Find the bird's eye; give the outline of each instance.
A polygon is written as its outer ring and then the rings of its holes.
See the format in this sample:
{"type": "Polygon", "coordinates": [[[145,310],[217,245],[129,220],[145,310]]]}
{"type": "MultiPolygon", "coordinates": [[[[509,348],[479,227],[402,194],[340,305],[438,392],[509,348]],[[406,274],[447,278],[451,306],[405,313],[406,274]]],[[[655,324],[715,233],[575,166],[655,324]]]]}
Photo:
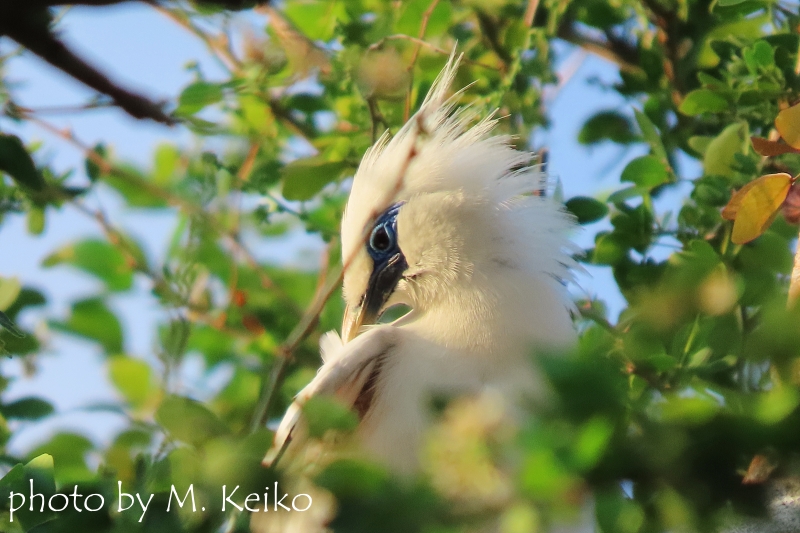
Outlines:
{"type": "Polygon", "coordinates": [[[373,230],[370,237],[369,245],[372,250],[380,253],[385,252],[391,249],[394,243],[394,236],[391,228],[387,228],[387,224],[383,223],[376,226],[373,230]]]}

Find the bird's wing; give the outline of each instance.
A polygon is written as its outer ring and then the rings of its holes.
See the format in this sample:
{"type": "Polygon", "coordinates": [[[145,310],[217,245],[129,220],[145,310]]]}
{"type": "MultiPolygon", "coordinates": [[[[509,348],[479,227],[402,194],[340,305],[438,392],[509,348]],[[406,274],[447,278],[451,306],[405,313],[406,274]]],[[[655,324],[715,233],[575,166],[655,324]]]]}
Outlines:
{"type": "MultiPolygon", "coordinates": [[[[328,396],[335,397],[349,407],[357,406],[361,412],[362,392],[371,395],[370,388],[374,385],[376,373],[380,368],[383,359],[393,346],[393,328],[389,326],[380,326],[367,331],[345,345],[341,345],[335,353],[327,353],[325,362],[313,380],[299,392],[285,414],[274,436],[273,446],[268,452],[263,462],[264,466],[270,466],[282,453],[291,440],[293,431],[299,421],[303,406],[313,396],[328,396]]],[[[328,343],[326,350],[333,345],[328,343]]]]}

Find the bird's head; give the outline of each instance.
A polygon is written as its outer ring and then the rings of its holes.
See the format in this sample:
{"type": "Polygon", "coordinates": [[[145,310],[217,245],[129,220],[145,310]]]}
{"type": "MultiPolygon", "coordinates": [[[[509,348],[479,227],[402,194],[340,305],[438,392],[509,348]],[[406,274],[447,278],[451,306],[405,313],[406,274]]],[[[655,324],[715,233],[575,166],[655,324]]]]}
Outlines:
{"type": "MultiPolygon", "coordinates": [[[[504,270],[523,270],[554,278],[567,276],[564,230],[572,223],[553,201],[541,196],[543,180],[539,170],[530,166],[531,154],[513,149],[508,136],[490,136],[497,121],[491,116],[480,119],[470,107],[454,108],[454,97],[447,97],[459,60],[453,56],[435,82],[420,109],[391,140],[385,134],[365,155],[355,176],[342,223],[342,256],[345,263],[344,292],[347,308],[342,334],[346,343],[358,334],[361,326],[374,323],[386,309],[397,304],[407,305],[418,315],[442,304],[458,305],[452,297],[504,270]]],[[[473,299],[486,300],[499,295],[479,294],[473,299]]]]}

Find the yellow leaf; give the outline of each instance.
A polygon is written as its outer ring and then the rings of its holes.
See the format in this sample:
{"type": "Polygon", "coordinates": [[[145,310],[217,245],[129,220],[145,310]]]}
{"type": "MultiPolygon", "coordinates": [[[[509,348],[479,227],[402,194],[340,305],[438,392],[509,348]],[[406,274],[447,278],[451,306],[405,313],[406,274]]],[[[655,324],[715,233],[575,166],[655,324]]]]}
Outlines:
{"type": "Polygon", "coordinates": [[[782,138],[791,146],[796,149],[800,149],[800,104],[781,110],[775,120],[775,125],[782,138]]]}
{"type": "Polygon", "coordinates": [[[772,174],[763,176],[748,183],[736,192],[734,192],[728,204],[723,209],[721,214],[724,219],[729,220],[735,220],[743,199],[748,192],[754,187],[760,183],[765,179],[771,179],[776,176],[780,176],[785,177],[782,179],[791,179],[789,175],[784,173],[772,174]]]}
{"type": "MultiPolygon", "coordinates": [[[[791,176],[783,173],[762,176],[746,186],[747,190],[738,191],[735,196],[744,191],[735,214],[735,219],[731,241],[737,244],[743,244],[756,238],[762,234],[770,224],[776,215],[787,195],[791,184],[791,176]]],[[[733,197],[729,205],[733,202],[733,197]]]]}

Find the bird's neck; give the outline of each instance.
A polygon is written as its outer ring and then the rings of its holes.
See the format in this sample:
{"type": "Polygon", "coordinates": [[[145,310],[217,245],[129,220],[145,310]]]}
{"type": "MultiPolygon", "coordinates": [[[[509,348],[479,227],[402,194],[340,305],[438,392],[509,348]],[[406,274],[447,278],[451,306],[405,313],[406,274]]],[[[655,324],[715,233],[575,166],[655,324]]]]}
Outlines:
{"type": "Polygon", "coordinates": [[[435,342],[449,347],[471,351],[490,352],[518,351],[526,347],[539,346],[549,349],[565,349],[574,342],[575,334],[569,309],[569,296],[564,286],[551,276],[544,274],[533,276],[510,270],[499,272],[492,277],[475,274],[467,280],[457,282],[458,287],[450,287],[445,296],[423,310],[418,320],[420,329],[426,337],[435,342]]]}

